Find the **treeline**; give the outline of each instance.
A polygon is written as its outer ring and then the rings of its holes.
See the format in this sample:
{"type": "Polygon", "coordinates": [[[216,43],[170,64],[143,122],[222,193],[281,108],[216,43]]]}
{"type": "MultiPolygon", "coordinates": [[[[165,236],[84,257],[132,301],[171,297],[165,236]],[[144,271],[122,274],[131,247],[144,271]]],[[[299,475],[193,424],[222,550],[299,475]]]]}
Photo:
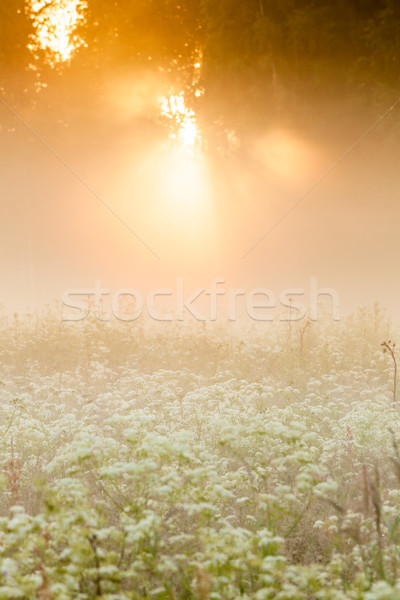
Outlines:
{"type": "MultiPolygon", "coordinates": [[[[36,64],[38,71],[29,70],[29,64],[34,62],[27,45],[32,29],[23,0],[3,0],[0,6],[0,67],[3,75],[2,94],[32,102],[36,99],[33,91],[38,73],[48,85],[47,97],[60,88],[70,103],[93,109],[93,98],[100,98],[108,77],[118,71],[133,78],[144,69],[158,74],[166,85],[185,91],[201,117],[205,129],[219,123],[248,132],[275,119],[311,120],[316,118],[315,109],[338,101],[343,111],[355,116],[365,106],[377,111],[400,92],[400,3],[396,0],[222,0],[113,0],[88,0],[87,20],[81,32],[88,46],[81,48],[69,65],[55,70],[46,65],[44,54],[36,64]],[[202,63],[200,78],[194,86],[193,63],[201,55],[202,63]],[[195,90],[204,88],[205,94],[196,99],[195,90]],[[72,91],[79,86],[79,96],[72,91]]],[[[63,0],[49,0],[55,4],[63,0]]]]}

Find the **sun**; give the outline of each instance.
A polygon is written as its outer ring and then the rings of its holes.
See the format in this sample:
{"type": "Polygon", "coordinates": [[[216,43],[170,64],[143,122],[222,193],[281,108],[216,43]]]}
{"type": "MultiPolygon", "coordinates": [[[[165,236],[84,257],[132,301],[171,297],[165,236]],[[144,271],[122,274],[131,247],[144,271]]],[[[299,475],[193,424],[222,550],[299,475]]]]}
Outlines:
{"type": "Polygon", "coordinates": [[[184,150],[192,154],[200,143],[201,138],[194,110],[186,105],[183,91],[180,94],[160,97],[159,102],[161,115],[169,120],[170,126],[169,138],[174,141],[184,150]]]}
{"type": "MultiPolygon", "coordinates": [[[[161,116],[166,119],[169,130],[169,145],[165,147],[161,158],[158,162],[158,168],[160,187],[159,196],[166,204],[172,214],[179,215],[181,219],[196,218],[203,211],[209,200],[208,175],[205,158],[202,151],[202,138],[194,109],[186,104],[184,92],[159,97],[159,107],[161,116]]],[[[194,65],[195,70],[200,67],[200,62],[194,65]]]]}

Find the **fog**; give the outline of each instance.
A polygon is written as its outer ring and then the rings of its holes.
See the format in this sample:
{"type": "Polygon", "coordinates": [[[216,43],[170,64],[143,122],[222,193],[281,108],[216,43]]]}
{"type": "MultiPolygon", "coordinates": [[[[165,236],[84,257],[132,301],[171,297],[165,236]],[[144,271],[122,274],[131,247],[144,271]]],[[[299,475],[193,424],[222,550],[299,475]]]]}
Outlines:
{"type": "Polygon", "coordinates": [[[176,287],[177,277],[184,277],[186,288],[208,287],[216,277],[237,288],[266,288],[277,294],[288,288],[309,288],[310,277],[316,277],[320,286],[337,290],[343,311],[378,301],[398,319],[400,291],[397,279],[399,268],[399,148],[391,137],[396,108],[321,180],[326,173],[373,123],[371,114],[359,115],[356,123],[348,126],[340,120],[340,100],[326,114],[336,113],[334,121],[302,128],[275,121],[259,132],[242,130],[241,140],[224,149],[206,144],[189,157],[177,152],[168,136],[168,128],[156,115],[156,80],[143,76],[143,81],[129,86],[128,81],[107,81],[104,96],[92,111],[90,105],[75,106],[62,93],[38,94],[34,111],[21,109],[16,118],[4,104],[0,106],[3,125],[1,140],[1,258],[3,302],[9,312],[31,310],[60,299],[68,288],[91,288],[97,280],[108,289],[134,288],[145,295],[154,289],[176,287]]]}
{"type": "Polygon", "coordinates": [[[109,290],[133,289],[144,295],[160,289],[175,289],[181,277],[187,290],[210,287],[217,277],[227,288],[268,290],[276,296],[287,290],[309,290],[311,280],[337,294],[344,314],[357,306],[378,302],[399,318],[398,266],[399,122],[397,8],[388,0],[374,5],[318,8],[312,4],[274,8],[263,0],[245,5],[222,6],[219,12],[209,3],[158,7],[141,2],[115,10],[96,0],[19,2],[3,5],[0,117],[1,245],[2,299],[8,312],[32,310],[61,299],[68,289],[89,289],[97,282],[109,290]]]}

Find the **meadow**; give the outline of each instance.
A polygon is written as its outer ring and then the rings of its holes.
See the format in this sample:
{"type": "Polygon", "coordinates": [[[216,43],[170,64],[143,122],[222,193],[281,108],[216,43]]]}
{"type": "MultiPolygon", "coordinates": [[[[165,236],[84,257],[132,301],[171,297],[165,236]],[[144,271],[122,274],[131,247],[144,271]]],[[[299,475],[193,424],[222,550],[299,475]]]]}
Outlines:
{"type": "Polygon", "coordinates": [[[361,309],[337,323],[323,322],[274,323],[267,325],[178,324],[102,323],[93,316],[80,323],[62,323],[56,309],[50,307],[40,315],[2,317],[0,356],[0,599],[43,600],[268,600],[400,600],[400,399],[393,394],[396,348],[391,340],[399,339],[386,314],[376,306],[361,309]]]}

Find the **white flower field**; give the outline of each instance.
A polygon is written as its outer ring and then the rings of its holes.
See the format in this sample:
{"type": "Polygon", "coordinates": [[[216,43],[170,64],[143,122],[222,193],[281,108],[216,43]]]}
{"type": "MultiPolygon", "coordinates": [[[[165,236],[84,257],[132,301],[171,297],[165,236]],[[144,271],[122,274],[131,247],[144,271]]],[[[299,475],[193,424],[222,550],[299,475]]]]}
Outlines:
{"type": "Polygon", "coordinates": [[[28,600],[237,600],[400,600],[400,418],[393,388],[396,351],[384,353],[380,343],[397,339],[385,314],[376,307],[361,310],[337,323],[282,323],[249,327],[166,323],[159,325],[102,323],[91,317],[79,325],[63,323],[52,309],[40,317],[2,319],[0,361],[1,397],[0,598],[28,600]]]}

